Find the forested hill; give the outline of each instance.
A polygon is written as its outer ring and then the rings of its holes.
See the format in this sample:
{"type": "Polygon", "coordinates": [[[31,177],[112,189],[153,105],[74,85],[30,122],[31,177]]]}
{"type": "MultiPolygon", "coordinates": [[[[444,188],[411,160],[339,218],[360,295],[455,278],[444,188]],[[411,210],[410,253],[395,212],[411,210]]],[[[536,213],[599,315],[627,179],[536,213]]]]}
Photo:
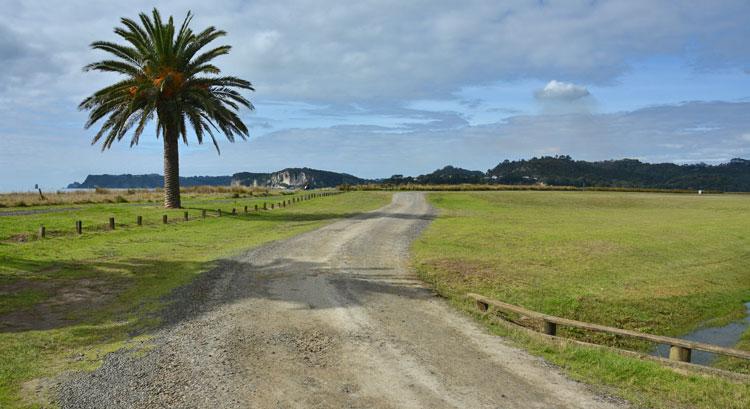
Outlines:
{"type": "Polygon", "coordinates": [[[728,163],[716,165],[697,164],[679,165],[671,163],[650,164],[631,159],[614,160],[591,162],[574,160],[568,156],[533,158],[529,160],[510,161],[506,160],[487,172],[487,181],[492,183],[507,184],[540,184],[583,187],[588,186],[611,187],[676,189],[697,189],[731,191],[750,191],[750,160],[740,159],[733,159],[728,163]]]}
{"type": "Polygon", "coordinates": [[[288,168],[272,173],[255,173],[245,172],[237,173],[232,176],[232,183],[249,186],[297,187],[321,188],[328,187],[333,187],[345,184],[354,185],[368,182],[368,181],[349,174],[306,168],[288,168]]]}
{"type": "MultiPolygon", "coordinates": [[[[146,174],[138,175],[126,174],[116,175],[102,174],[100,175],[88,175],[82,183],[75,182],[68,185],[68,189],[74,189],[87,188],[92,189],[97,187],[108,188],[154,188],[163,187],[163,176],[158,174],[146,174]]],[[[180,186],[222,185],[229,185],[232,179],[231,176],[192,176],[188,177],[180,177],[180,186]]]]}
{"type": "MultiPolygon", "coordinates": [[[[632,159],[610,160],[593,162],[574,160],[568,156],[556,156],[514,161],[505,160],[486,172],[476,171],[447,166],[431,173],[414,177],[399,175],[377,181],[370,181],[347,174],[306,168],[288,168],[277,172],[263,173],[240,172],[230,176],[198,176],[181,178],[181,186],[212,185],[240,185],[284,188],[289,187],[298,188],[307,187],[311,188],[330,187],[346,184],[378,183],[391,184],[488,184],[533,185],[542,184],[556,186],[640,188],[733,191],[750,192],[750,160],[734,159],[725,164],[713,165],[700,164],[680,165],[671,163],[651,164],[632,159]]],[[[157,174],[143,175],[89,175],[83,183],[72,183],[68,188],[151,188],[163,186],[163,177],[157,174]]]]}
{"type": "MultiPolygon", "coordinates": [[[[369,181],[348,174],[307,168],[288,168],[276,172],[260,173],[242,172],[236,173],[231,176],[200,176],[180,177],[180,186],[197,186],[201,185],[216,186],[243,185],[250,186],[282,188],[320,188],[333,187],[344,184],[361,184],[369,181]]],[[[115,175],[102,174],[104,175],[88,175],[83,183],[73,182],[67,188],[158,188],[163,187],[163,176],[156,174],[133,175],[129,174],[115,175]]]]}

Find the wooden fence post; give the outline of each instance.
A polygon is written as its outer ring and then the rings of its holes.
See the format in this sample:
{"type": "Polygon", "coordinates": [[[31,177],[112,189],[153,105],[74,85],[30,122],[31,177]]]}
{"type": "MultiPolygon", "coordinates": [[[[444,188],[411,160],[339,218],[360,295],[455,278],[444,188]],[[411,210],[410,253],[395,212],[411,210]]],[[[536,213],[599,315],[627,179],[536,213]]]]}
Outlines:
{"type": "Polygon", "coordinates": [[[39,237],[41,238],[45,238],[46,236],[46,230],[45,226],[41,225],[39,229],[39,237]]]}
{"type": "Polygon", "coordinates": [[[670,345],[669,359],[672,360],[684,362],[691,362],[691,350],[692,349],[678,346],[670,345]]]}
{"type": "Polygon", "coordinates": [[[141,215],[140,215],[138,216],[137,217],[136,222],[138,226],[141,226],[142,224],[142,220],[143,220],[141,215]]]}
{"type": "Polygon", "coordinates": [[[114,230],[115,228],[115,219],[114,217],[110,217],[109,220],[109,228],[110,230],[114,230]]]}
{"type": "Polygon", "coordinates": [[[201,217],[205,219],[206,215],[206,210],[204,209],[202,209],[201,215],[203,216],[201,217]]]}
{"type": "Polygon", "coordinates": [[[271,210],[275,209],[274,208],[274,204],[272,202],[270,206],[271,210]]]}
{"type": "Polygon", "coordinates": [[[254,209],[257,213],[258,209],[258,205],[256,203],[254,206],[254,209]]]}
{"type": "Polygon", "coordinates": [[[78,235],[82,234],[82,221],[78,220],[80,221],[76,221],[76,231],[78,235]]]}
{"type": "Polygon", "coordinates": [[[232,208],[232,215],[236,215],[236,208],[232,208]]]}
{"type": "Polygon", "coordinates": [[[248,205],[244,206],[244,213],[248,213],[248,206],[246,206],[248,205]]]}
{"type": "Polygon", "coordinates": [[[222,216],[222,212],[221,209],[217,209],[217,213],[218,217],[221,217],[222,216]]]}
{"type": "Polygon", "coordinates": [[[166,214],[164,214],[162,218],[163,224],[168,224],[168,215],[166,214]]]}
{"type": "Polygon", "coordinates": [[[543,322],[543,332],[548,335],[555,336],[556,334],[556,327],[557,327],[556,323],[545,320],[543,322]]]}
{"type": "Polygon", "coordinates": [[[263,204],[263,210],[267,210],[267,204],[265,201],[263,204]]]}
{"type": "Polygon", "coordinates": [[[184,213],[184,221],[189,221],[189,214],[186,210],[184,213]]]}

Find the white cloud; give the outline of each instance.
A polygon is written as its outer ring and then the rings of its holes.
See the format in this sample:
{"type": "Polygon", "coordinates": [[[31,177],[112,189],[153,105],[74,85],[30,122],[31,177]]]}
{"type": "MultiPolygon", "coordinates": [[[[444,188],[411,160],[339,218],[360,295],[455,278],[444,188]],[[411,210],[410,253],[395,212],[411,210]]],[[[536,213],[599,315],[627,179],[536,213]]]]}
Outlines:
{"type": "MultiPolygon", "coordinates": [[[[164,0],[158,4],[163,13],[181,18],[188,9],[195,11],[194,27],[216,26],[230,32],[225,41],[234,46],[234,52],[219,62],[228,72],[250,79],[257,85],[259,98],[328,101],[437,98],[449,96],[462,88],[522,78],[541,79],[556,77],[589,84],[611,84],[636,61],[662,55],[682,56],[699,68],[732,66],[747,67],[750,62],[750,51],[740,39],[750,37],[750,3],[743,0],[680,3],[648,0],[547,2],[471,0],[459,3],[447,0],[405,2],[374,0],[353,2],[342,0],[311,2],[304,0],[245,1],[227,0],[208,3],[196,0],[164,0]]],[[[134,17],[138,11],[150,11],[153,1],[137,0],[125,3],[72,0],[56,5],[54,13],[49,13],[49,3],[41,0],[27,0],[6,6],[0,22],[18,29],[25,43],[40,45],[43,54],[59,60],[67,73],[37,86],[51,88],[62,94],[90,92],[94,76],[81,73],[79,68],[101,56],[86,48],[92,40],[115,38],[111,32],[121,16],[134,17]],[[76,21],[76,30],[70,30],[69,21],[76,21]]],[[[43,64],[26,63],[28,73],[44,69],[43,64]]]]}
{"type": "MultiPolygon", "coordinates": [[[[220,159],[211,149],[184,149],[184,174],[221,174],[251,168],[258,170],[303,165],[347,171],[366,176],[381,176],[393,173],[422,173],[451,162],[473,168],[493,166],[502,159],[556,151],[587,159],[633,156],[657,160],[693,159],[706,161],[749,155],[748,135],[748,104],[693,103],[605,115],[593,113],[594,98],[587,90],[614,84],[637,63],[651,59],[670,58],[700,70],[723,67],[750,68],[750,49],[742,40],[750,37],[750,1],[730,0],[675,2],[667,0],[532,2],[524,0],[468,0],[459,3],[449,0],[379,1],[235,0],[160,0],[159,10],[180,20],[187,10],[195,12],[194,29],[213,25],[230,33],[222,42],[234,46],[231,53],[216,62],[227,73],[252,80],[258,91],[250,97],[259,105],[258,118],[243,112],[264,136],[245,144],[223,147],[220,159]],[[500,87],[497,92],[507,95],[501,104],[458,96],[457,91],[468,88],[481,89],[493,84],[535,83],[561,77],[570,82],[550,81],[535,100],[530,86],[515,91],[500,87]],[[418,100],[447,100],[456,106],[433,108],[436,112],[403,108],[418,100]],[[487,111],[481,121],[472,121],[468,114],[487,111]],[[534,101],[540,105],[542,115],[518,115],[534,111],[534,101]]],[[[81,72],[81,67],[104,56],[87,48],[93,40],[116,40],[112,30],[122,16],[135,17],[138,11],[150,11],[154,2],[145,0],[125,2],[74,0],[57,3],[52,14],[47,0],[4,0],[0,21],[0,56],[5,68],[0,74],[0,172],[19,176],[3,181],[10,184],[38,174],[59,185],[94,172],[160,172],[160,145],[146,143],[131,151],[125,143],[104,154],[89,146],[90,132],[82,131],[85,115],[75,110],[79,100],[112,80],[110,76],[81,72]],[[79,157],[73,165],[53,159],[79,157]]]]}
{"type": "Polygon", "coordinates": [[[546,114],[562,115],[565,114],[589,114],[593,112],[597,103],[586,87],[580,85],[552,80],[541,89],[535,91],[534,96],[536,100],[540,105],[542,112],[546,114]]]}
{"type": "Polygon", "coordinates": [[[551,80],[545,87],[535,92],[535,97],[540,100],[574,101],[591,95],[589,91],[585,87],[571,83],[562,82],[554,80],[551,80]]]}

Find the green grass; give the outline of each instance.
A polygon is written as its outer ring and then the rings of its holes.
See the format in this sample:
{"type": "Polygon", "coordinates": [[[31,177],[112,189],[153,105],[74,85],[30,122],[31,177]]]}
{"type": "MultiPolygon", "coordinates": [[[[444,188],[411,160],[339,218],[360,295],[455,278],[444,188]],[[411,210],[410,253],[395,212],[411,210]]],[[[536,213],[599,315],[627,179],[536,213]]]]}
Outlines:
{"type": "MultiPolygon", "coordinates": [[[[554,315],[657,334],[678,336],[703,325],[725,323],[743,316],[743,302],[750,300],[750,197],[742,195],[685,195],[642,193],[585,192],[448,192],[430,194],[430,200],[442,213],[414,245],[415,264],[422,277],[461,307],[472,308],[461,299],[466,292],[473,292],[554,315]]],[[[537,343],[515,334],[521,343],[567,369],[576,378],[613,388],[617,393],[637,402],[656,407],[718,407],[750,407],[750,386],[702,377],[678,375],[653,363],[643,362],[606,352],[574,348],[563,349],[537,343]]],[[[610,339],[573,330],[564,330],[563,335],[644,350],[650,346],[643,343],[610,339]]],[[[733,362],[720,365],[748,372],[747,363],[733,362]]],[[[748,333],[740,347],[748,347],[748,333]]]]}
{"type": "MultiPolygon", "coordinates": [[[[390,194],[381,192],[355,192],[296,203],[280,210],[243,214],[244,205],[253,206],[264,201],[276,203],[281,198],[263,199],[244,198],[221,200],[187,199],[184,204],[197,217],[201,208],[222,209],[226,215],[163,225],[160,217],[166,212],[155,204],[136,206],[130,204],[86,205],[75,211],[0,218],[0,264],[0,404],[1,408],[38,407],[42,404],[29,391],[33,379],[50,377],[64,370],[94,368],[105,353],[126,346],[138,345],[132,338],[133,334],[142,334],[140,340],[160,324],[153,313],[163,307],[163,297],[175,288],[188,282],[212,265],[212,261],[273,240],[282,239],[313,229],[338,218],[381,207],[390,201],[390,194]],[[52,238],[19,242],[9,238],[21,232],[33,233],[43,222],[52,238]],[[81,287],[89,290],[83,294],[91,299],[81,304],[58,303],[61,293],[79,294],[81,287]],[[33,324],[30,330],[2,325],[20,317],[33,324]],[[80,237],[73,232],[74,222],[80,218],[89,229],[80,237]],[[110,215],[116,217],[118,225],[114,232],[102,229],[110,215]],[[144,226],[135,226],[136,214],[144,217],[144,226]],[[51,321],[43,327],[39,310],[51,321]],[[238,209],[238,216],[229,215],[233,206],[238,209]]],[[[167,211],[171,219],[182,217],[182,211],[167,211]]]]}
{"type": "Polygon", "coordinates": [[[247,196],[234,198],[232,194],[217,195],[213,194],[183,194],[183,210],[165,210],[159,202],[76,204],[66,204],[54,206],[37,206],[26,208],[5,208],[2,212],[42,212],[50,210],[52,212],[20,216],[0,216],[0,242],[26,241],[35,239],[40,225],[45,225],[48,236],[75,236],[75,221],[81,220],[85,231],[96,231],[108,229],[108,219],[114,216],[117,228],[136,226],[136,217],[141,215],[145,226],[162,224],[162,215],[167,214],[169,221],[182,221],[184,211],[188,211],[190,219],[200,218],[202,209],[206,209],[209,216],[214,216],[219,208],[226,216],[235,208],[241,215],[246,205],[252,210],[256,204],[261,206],[264,202],[269,205],[304,195],[304,193],[263,197],[247,196]]]}

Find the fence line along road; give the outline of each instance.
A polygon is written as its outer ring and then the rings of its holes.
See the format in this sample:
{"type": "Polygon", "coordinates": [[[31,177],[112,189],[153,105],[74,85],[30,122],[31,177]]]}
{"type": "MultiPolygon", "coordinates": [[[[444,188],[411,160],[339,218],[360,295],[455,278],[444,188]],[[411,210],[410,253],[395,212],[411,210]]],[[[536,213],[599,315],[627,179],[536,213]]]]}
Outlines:
{"type": "Polygon", "coordinates": [[[483,312],[489,312],[491,307],[504,311],[508,311],[537,320],[542,322],[543,331],[546,335],[557,336],[557,329],[558,325],[630,337],[670,346],[669,359],[674,361],[691,362],[691,350],[699,350],[743,359],[750,360],[750,352],[737,349],[723,347],[716,345],[663,336],[656,335],[573,320],[549,315],[526,309],[522,307],[491,299],[477,294],[470,293],[466,296],[474,300],[478,309],[483,312]]]}
{"type": "MultiPolygon", "coordinates": [[[[307,194],[280,202],[276,208],[285,208],[289,205],[306,200],[310,200],[314,198],[332,196],[344,193],[343,191],[336,191],[334,192],[324,192],[307,194]]],[[[44,239],[48,237],[46,226],[40,225],[37,235],[37,239],[44,239]]],[[[83,223],[79,220],[75,220],[75,232],[79,235],[83,235],[83,223]]],[[[109,217],[107,225],[108,230],[112,231],[116,229],[115,217],[109,217]]],[[[136,218],[136,226],[143,226],[143,216],[139,215],[136,218]]],[[[184,222],[190,221],[189,212],[185,211],[182,218],[184,222]]],[[[162,224],[169,224],[168,215],[164,214],[162,217],[162,224]]],[[[206,209],[201,209],[201,218],[205,219],[207,214],[206,209]]],[[[222,210],[217,208],[216,212],[218,217],[222,217],[222,210]]],[[[236,216],[238,213],[236,208],[232,208],[231,214],[236,216]]],[[[269,210],[265,201],[261,210],[269,210]]],[[[254,207],[256,212],[260,210],[259,205],[255,203],[254,207]]],[[[244,213],[249,213],[248,206],[244,206],[244,213]]],[[[271,202],[271,209],[274,209],[274,204],[271,202]]]]}

